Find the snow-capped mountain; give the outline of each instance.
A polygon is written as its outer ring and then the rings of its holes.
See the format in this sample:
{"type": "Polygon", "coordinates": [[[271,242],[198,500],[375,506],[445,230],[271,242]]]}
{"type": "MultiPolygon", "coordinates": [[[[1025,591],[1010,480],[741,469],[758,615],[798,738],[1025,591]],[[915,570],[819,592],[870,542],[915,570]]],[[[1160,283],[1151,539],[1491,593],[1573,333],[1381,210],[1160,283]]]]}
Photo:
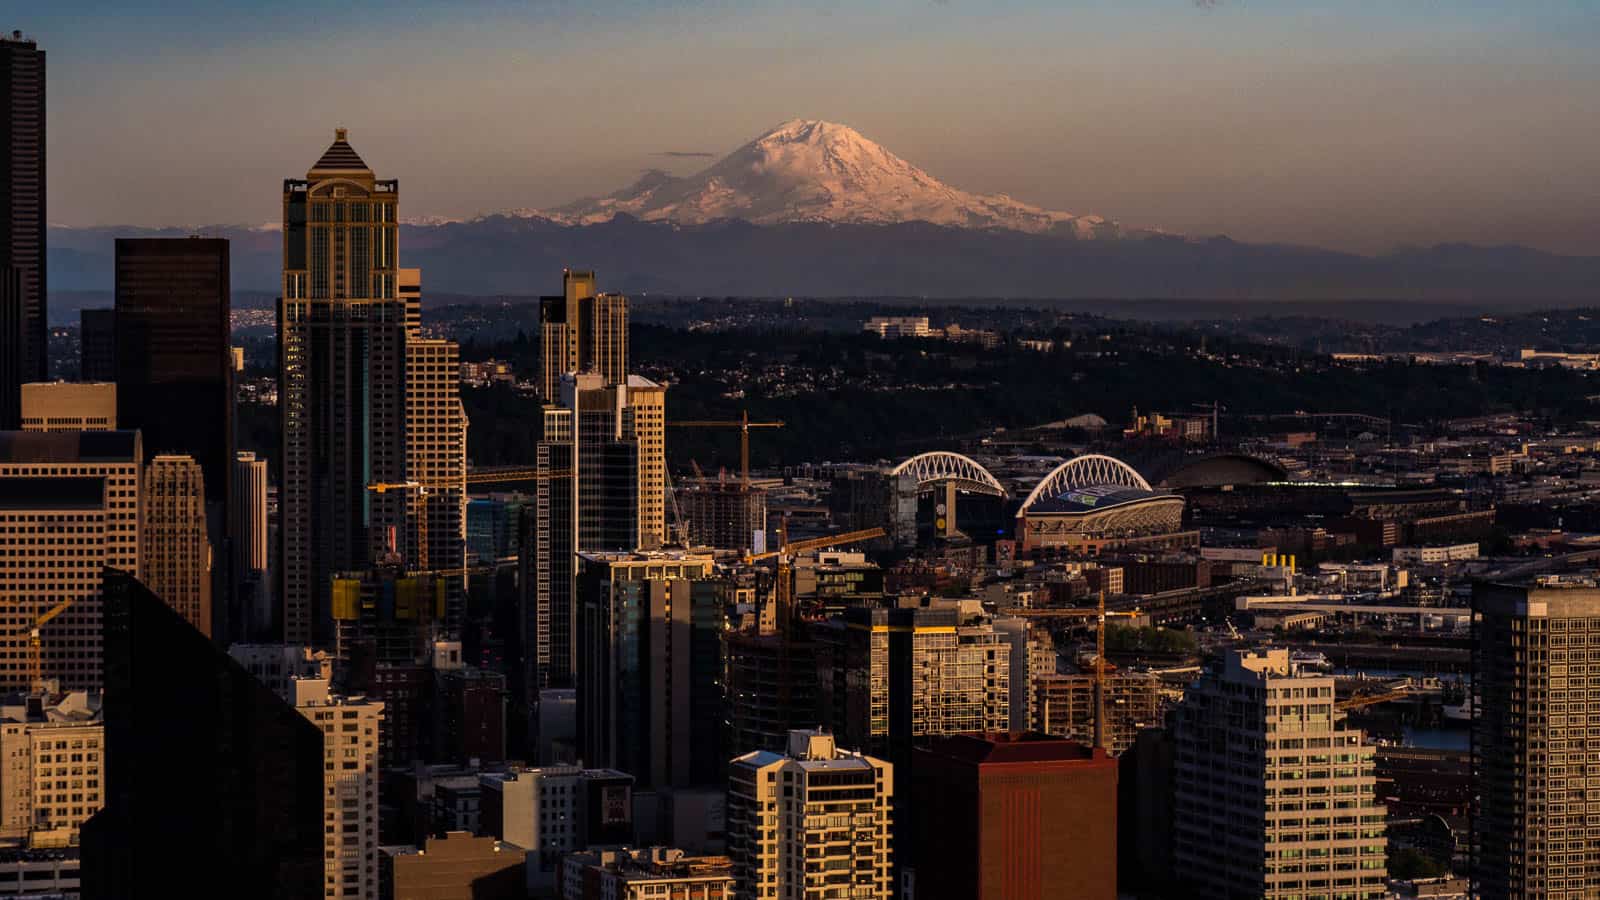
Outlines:
{"type": "Polygon", "coordinates": [[[763,225],[808,222],[847,224],[888,224],[919,221],[965,228],[993,228],[1087,238],[1121,236],[1119,225],[1101,217],[1046,210],[1000,194],[976,194],[949,186],[849,127],[825,121],[796,119],[783,123],[699,173],[681,178],[653,169],[628,188],[603,197],[584,199],[552,210],[515,212],[524,216],[535,215],[565,224],[593,224],[623,213],[642,220],[700,224],[721,219],[739,219],[763,225]]]}

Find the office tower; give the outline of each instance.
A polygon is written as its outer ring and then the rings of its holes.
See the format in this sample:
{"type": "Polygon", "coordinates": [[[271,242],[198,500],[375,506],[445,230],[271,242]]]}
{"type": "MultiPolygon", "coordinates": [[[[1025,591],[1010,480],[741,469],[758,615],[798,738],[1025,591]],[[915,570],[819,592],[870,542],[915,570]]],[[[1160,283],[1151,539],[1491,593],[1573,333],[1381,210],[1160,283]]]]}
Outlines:
{"type": "Polygon", "coordinates": [[[1097,704],[1093,674],[1051,674],[1036,677],[1033,688],[1034,711],[1033,728],[1046,734],[1070,738],[1091,745],[1095,742],[1097,709],[1104,709],[1103,733],[1107,749],[1114,754],[1120,754],[1132,745],[1140,730],[1161,725],[1161,684],[1158,676],[1148,672],[1118,672],[1105,675],[1104,704],[1097,704]]]}
{"type": "Polygon", "coordinates": [[[333,622],[326,598],[334,573],[362,569],[385,548],[391,530],[403,526],[406,499],[401,492],[368,492],[369,484],[405,481],[405,306],[397,291],[397,181],[378,179],[338,129],[333,143],[302,179],[284,182],[284,263],[279,314],[282,441],[280,597],[286,641],[327,645],[333,641],[333,622]]]}
{"type": "Polygon", "coordinates": [[[667,491],[665,453],[665,387],[635,374],[626,377],[625,405],[622,410],[622,437],[635,445],[637,511],[635,515],[636,529],[636,548],[641,549],[657,549],[666,542],[666,495],[667,491]]]}
{"type": "Polygon", "coordinates": [[[450,584],[445,620],[452,632],[460,629],[465,578],[466,492],[467,419],[459,395],[459,348],[455,341],[416,338],[406,339],[405,403],[406,480],[420,483],[424,489],[416,517],[421,553],[405,562],[412,570],[437,572],[450,584]]]}
{"type": "Polygon", "coordinates": [[[384,712],[383,703],[331,694],[327,680],[302,679],[295,681],[295,709],[322,732],[324,775],[324,813],[326,825],[324,848],[324,898],[377,898],[378,894],[378,735],[384,712]]]}
{"type": "Polygon", "coordinates": [[[76,846],[80,825],[104,805],[104,725],[101,715],[101,697],[97,694],[33,693],[8,697],[0,705],[0,758],[6,762],[0,773],[0,840],[24,842],[35,848],[76,846]]]}
{"type": "Polygon", "coordinates": [[[936,736],[914,751],[911,777],[901,776],[900,791],[908,793],[915,812],[910,823],[913,847],[897,846],[902,861],[913,867],[917,900],[1109,900],[1117,898],[1117,763],[1102,750],[1067,740],[1029,732],[936,736]]]}
{"type": "Polygon", "coordinates": [[[38,630],[39,677],[58,680],[65,691],[100,690],[102,673],[100,571],[109,566],[137,573],[140,565],[141,445],[137,431],[45,433],[0,431],[0,627],[0,689],[29,690],[32,686],[30,635],[38,630]]]}
{"type": "Polygon", "coordinates": [[[204,480],[199,464],[190,455],[157,455],[146,468],[142,493],[143,509],[141,576],[146,586],[204,635],[212,636],[211,595],[212,548],[207,538],[205,519],[206,500],[204,480]]]}
{"type": "Polygon", "coordinates": [[[646,848],[600,848],[569,854],[562,863],[561,896],[566,900],[656,900],[660,898],[680,898],[684,900],[722,900],[733,897],[732,861],[723,856],[692,856],[679,849],[658,846],[646,848]]]}
{"type": "Polygon", "coordinates": [[[57,382],[23,384],[21,395],[21,427],[23,431],[65,432],[86,431],[111,431],[117,429],[116,384],[107,382],[85,383],[57,382]]]}
{"type": "Polygon", "coordinates": [[[206,495],[219,503],[228,498],[233,457],[233,404],[230,346],[229,241],[222,239],[180,238],[116,240],[116,307],[115,311],[118,419],[121,428],[141,430],[146,454],[187,454],[195,458],[204,473],[206,495]]]}
{"type": "Polygon", "coordinates": [[[467,554],[482,563],[487,564],[517,556],[520,524],[523,509],[533,501],[533,494],[524,492],[493,493],[486,497],[474,497],[468,500],[466,507],[467,554]]]}
{"type": "Polygon", "coordinates": [[[756,535],[765,533],[767,526],[767,498],[765,490],[747,489],[737,483],[711,483],[680,490],[677,499],[693,544],[720,549],[751,550],[756,544],[756,535]]]}
{"type": "Polygon", "coordinates": [[[114,382],[116,377],[115,337],[115,310],[110,308],[80,309],[80,365],[79,380],[85,382],[114,382]]]}
{"type": "Polygon", "coordinates": [[[909,762],[912,740],[923,736],[969,732],[1006,732],[1010,728],[1009,645],[989,624],[965,625],[960,607],[954,604],[923,608],[855,608],[813,631],[818,643],[818,718],[843,740],[902,765],[909,762]]]}
{"type": "Polygon", "coordinates": [[[727,747],[730,752],[757,750],[783,752],[791,730],[815,726],[819,719],[817,713],[817,681],[816,648],[806,627],[788,633],[730,632],[724,637],[727,659],[727,747]]]}
{"type": "Polygon", "coordinates": [[[592,271],[563,270],[563,296],[540,298],[541,351],[541,391],[546,403],[559,401],[561,377],[574,373],[592,373],[600,376],[602,386],[622,384],[627,377],[628,303],[626,296],[611,294],[595,294],[595,277],[592,271]]]}
{"type": "Polygon", "coordinates": [[[1221,671],[1207,674],[1189,688],[1168,719],[1175,744],[1173,866],[1188,896],[1209,900],[1247,896],[1277,900],[1323,893],[1370,900],[1386,897],[1386,811],[1374,796],[1373,748],[1334,706],[1334,677],[1297,671],[1286,649],[1231,651],[1221,671]]]}
{"type": "Polygon", "coordinates": [[[528,885],[536,892],[554,887],[563,855],[590,847],[631,843],[634,839],[633,804],[633,776],[613,769],[588,769],[576,766],[552,766],[536,768],[516,768],[504,773],[486,773],[480,776],[483,830],[508,843],[528,851],[528,885]]]}
{"type": "Polygon", "coordinates": [[[241,640],[258,640],[277,632],[273,627],[275,609],[271,596],[268,502],[268,462],[249,450],[236,453],[231,486],[233,496],[229,511],[233,521],[229,527],[234,611],[231,620],[234,638],[241,640]]]}
{"type": "Polygon", "coordinates": [[[0,429],[16,429],[20,415],[20,385],[47,380],[46,185],[46,54],[18,31],[0,35],[0,114],[5,130],[0,135],[0,429]]]}
{"type": "Polygon", "coordinates": [[[1600,876],[1591,860],[1593,841],[1585,830],[1596,821],[1587,804],[1586,780],[1600,773],[1585,728],[1587,709],[1600,702],[1600,687],[1583,674],[1600,629],[1600,590],[1592,578],[1549,576],[1531,582],[1481,585],[1474,589],[1475,625],[1473,689],[1478,695],[1472,742],[1475,804],[1473,879],[1480,898],[1584,896],[1600,890],[1600,876]]]}
{"type": "Polygon", "coordinates": [[[895,767],[883,760],[838,749],[831,734],[797,729],[789,734],[787,754],[758,750],[734,758],[728,765],[727,841],[735,882],[735,896],[744,900],[819,900],[833,896],[885,900],[897,896],[892,871],[891,810],[895,789],[895,767]]]}
{"type": "Polygon", "coordinates": [[[1028,619],[1012,616],[1001,616],[993,619],[991,624],[1009,645],[1009,677],[1010,719],[1012,730],[1019,731],[1029,729],[1044,731],[1037,723],[1035,698],[1036,686],[1040,679],[1056,674],[1056,653],[1051,635],[1046,627],[1035,628],[1028,619]]]}
{"type": "Polygon", "coordinates": [[[507,680],[504,674],[469,666],[441,666],[436,663],[433,673],[435,683],[432,722],[434,728],[432,758],[464,764],[474,760],[484,764],[504,762],[507,755],[507,680]]]}
{"type": "Polygon", "coordinates": [[[581,550],[632,550],[638,546],[639,479],[639,448],[635,441],[624,436],[624,410],[627,404],[627,385],[605,385],[602,377],[594,373],[566,374],[561,378],[562,404],[573,413],[577,478],[578,546],[581,550]]]}
{"type": "Polygon", "coordinates": [[[421,336],[420,330],[421,320],[421,268],[399,268],[397,272],[397,292],[405,307],[405,322],[408,337],[416,338],[421,336]]]}
{"type": "Polygon", "coordinates": [[[83,826],[84,896],[118,900],[166,895],[175,884],[227,885],[230,898],[316,897],[322,893],[324,838],[324,767],[321,732],[220,650],[129,574],[112,571],[105,578],[105,808],[83,826]],[[183,848],[179,872],[173,848],[183,848]]]}
{"type": "MultiPolygon", "coordinates": [[[[576,621],[574,598],[576,582],[575,554],[578,547],[578,478],[548,478],[533,482],[531,499],[521,506],[518,545],[520,605],[519,657],[523,663],[513,687],[525,709],[532,710],[540,689],[572,687],[576,676],[573,649],[576,621]]],[[[541,475],[573,471],[576,464],[574,417],[570,409],[545,404],[542,410],[541,439],[534,445],[534,467],[541,475]]]]}
{"type": "Polygon", "coordinates": [[[579,553],[578,753],[586,762],[615,767],[634,774],[643,788],[685,787],[719,783],[727,758],[722,741],[723,702],[721,636],[726,596],[711,555],[672,551],[644,553],[579,553]]]}

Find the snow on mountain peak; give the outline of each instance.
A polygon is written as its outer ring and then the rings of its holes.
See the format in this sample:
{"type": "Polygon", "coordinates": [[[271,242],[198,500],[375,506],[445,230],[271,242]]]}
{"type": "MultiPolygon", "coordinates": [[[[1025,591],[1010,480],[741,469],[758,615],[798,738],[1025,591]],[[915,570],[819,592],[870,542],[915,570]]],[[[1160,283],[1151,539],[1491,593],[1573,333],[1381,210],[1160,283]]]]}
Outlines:
{"type": "Polygon", "coordinates": [[[722,219],[740,219],[759,224],[806,222],[881,224],[921,221],[948,226],[1056,233],[1077,237],[1112,237],[1122,233],[1116,224],[1096,216],[1075,216],[1022,203],[1002,194],[980,195],[952,188],[846,125],[819,120],[795,119],[782,123],[697,174],[679,178],[653,169],[627,188],[603,197],[586,199],[538,214],[562,223],[579,224],[602,222],[621,212],[643,220],[696,224],[722,219]]]}

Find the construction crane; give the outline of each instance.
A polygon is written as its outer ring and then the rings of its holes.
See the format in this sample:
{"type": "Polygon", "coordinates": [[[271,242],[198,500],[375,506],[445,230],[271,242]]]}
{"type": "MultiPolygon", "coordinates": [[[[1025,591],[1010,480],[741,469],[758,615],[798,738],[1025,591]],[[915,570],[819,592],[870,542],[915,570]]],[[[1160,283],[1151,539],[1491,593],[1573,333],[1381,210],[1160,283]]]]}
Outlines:
{"type": "Polygon", "coordinates": [[[787,533],[787,518],[779,520],[779,549],[758,554],[747,553],[744,558],[746,564],[774,557],[777,561],[776,579],[777,617],[780,630],[787,635],[792,625],[793,605],[792,563],[797,555],[813,550],[818,550],[845,544],[870,540],[885,536],[887,532],[881,528],[858,530],[812,539],[790,542],[787,533]]]}
{"type": "MultiPolygon", "coordinates": [[[[464,480],[465,485],[519,481],[543,481],[577,477],[574,471],[542,471],[535,469],[519,468],[517,469],[478,471],[467,473],[464,480]]],[[[405,482],[377,482],[367,485],[367,489],[376,493],[419,488],[437,490],[453,488],[460,486],[457,482],[429,482],[407,481],[405,482]]]]}
{"type": "Polygon", "coordinates": [[[1335,703],[1335,708],[1342,711],[1353,711],[1363,709],[1367,707],[1409,698],[1412,692],[1408,689],[1401,689],[1379,693],[1356,695],[1335,703]]]}
{"type": "Polygon", "coordinates": [[[1096,647],[1094,677],[1095,711],[1094,734],[1094,746],[1109,753],[1111,749],[1105,719],[1106,674],[1105,669],[1105,630],[1108,617],[1137,617],[1143,615],[1138,610],[1126,611],[1107,611],[1105,605],[1106,593],[1103,587],[1099,592],[1096,608],[1088,609],[1056,609],[1009,608],[1001,611],[1005,614],[1037,619],[1064,618],[1091,618],[1095,619],[1096,647]]]}
{"type": "Polygon", "coordinates": [[[784,421],[758,422],[750,421],[748,411],[743,411],[739,420],[699,420],[673,421],[666,423],[673,427],[710,428],[739,428],[741,435],[741,484],[744,489],[748,489],[750,484],[749,475],[749,434],[751,428],[780,428],[785,427],[784,421]]]}
{"type": "Polygon", "coordinates": [[[42,651],[42,641],[41,630],[43,626],[58,617],[72,605],[74,600],[68,599],[51,608],[35,620],[29,634],[28,670],[30,687],[37,687],[42,679],[41,655],[42,651]]]}

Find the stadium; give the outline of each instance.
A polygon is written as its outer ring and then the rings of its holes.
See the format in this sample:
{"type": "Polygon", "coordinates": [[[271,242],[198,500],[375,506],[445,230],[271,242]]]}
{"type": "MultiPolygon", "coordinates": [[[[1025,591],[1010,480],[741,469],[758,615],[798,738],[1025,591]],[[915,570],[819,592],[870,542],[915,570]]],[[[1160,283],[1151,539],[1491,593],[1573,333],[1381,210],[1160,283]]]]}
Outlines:
{"type": "Polygon", "coordinates": [[[1017,514],[1017,540],[1022,553],[1092,555],[1112,548],[1167,549],[1195,545],[1196,533],[1183,531],[1184,499],[1179,495],[1154,490],[1138,472],[1122,461],[1099,455],[1086,455],[1067,461],[1044,478],[1023,503],[1017,514]]]}

